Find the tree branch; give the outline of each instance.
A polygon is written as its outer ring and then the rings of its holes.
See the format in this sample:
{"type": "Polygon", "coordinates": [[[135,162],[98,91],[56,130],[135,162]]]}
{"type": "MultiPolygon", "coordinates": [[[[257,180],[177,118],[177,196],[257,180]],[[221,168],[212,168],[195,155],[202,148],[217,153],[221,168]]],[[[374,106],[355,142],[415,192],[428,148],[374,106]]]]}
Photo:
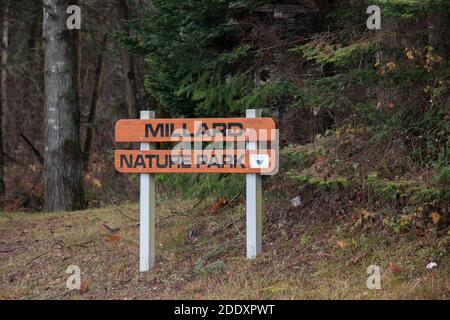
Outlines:
{"type": "Polygon", "coordinates": [[[21,128],[19,124],[16,121],[16,127],[18,131],[19,135],[30,148],[33,152],[42,166],[44,165],[44,158],[41,153],[35,146],[32,141],[28,138],[21,128]]]}

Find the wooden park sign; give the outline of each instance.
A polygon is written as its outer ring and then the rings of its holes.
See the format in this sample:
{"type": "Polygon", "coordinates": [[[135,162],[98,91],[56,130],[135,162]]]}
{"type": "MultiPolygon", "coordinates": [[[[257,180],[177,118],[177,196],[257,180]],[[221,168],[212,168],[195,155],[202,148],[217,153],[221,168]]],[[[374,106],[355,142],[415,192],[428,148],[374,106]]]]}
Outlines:
{"type": "Polygon", "coordinates": [[[270,118],[227,118],[223,119],[217,118],[199,118],[197,119],[164,119],[142,120],[121,120],[117,122],[115,130],[116,136],[116,142],[165,142],[188,141],[214,141],[221,138],[227,141],[264,140],[270,137],[268,134],[271,130],[275,130],[275,122],[270,118]]]}
{"type": "Polygon", "coordinates": [[[261,174],[266,169],[270,170],[270,164],[274,162],[274,150],[257,150],[253,151],[245,150],[208,150],[190,151],[156,150],[142,151],[136,150],[132,151],[118,150],[115,154],[115,164],[117,172],[126,173],[237,173],[246,174],[250,173],[261,174]]]}
{"type": "Polygon", "coordinates": [[[247,118],[208,118],[186,119],[154,119],[154,112],[141,111],[141,119],[131,120],[120,120],[116,123],[115,134],[115,142],[137,142],[141,144],[140,150],[116,150],[115,155],[115,168],[120,173],[137,173],[141,174],[140,192],[140,271],[146,271],[154,265],[155,259],[155,188],[154,173],[227,173],[246,174],[247,230],[247,258],[254,259],[261,252],[262,228],[262,200],[261,175],[274,175],[278,169],[278,132],[272,118],[261,118],[261,110],[247,110],[247,118]],[[170,142],[175,146],[170,150],[155,150],[156,142],[170,142]]]}

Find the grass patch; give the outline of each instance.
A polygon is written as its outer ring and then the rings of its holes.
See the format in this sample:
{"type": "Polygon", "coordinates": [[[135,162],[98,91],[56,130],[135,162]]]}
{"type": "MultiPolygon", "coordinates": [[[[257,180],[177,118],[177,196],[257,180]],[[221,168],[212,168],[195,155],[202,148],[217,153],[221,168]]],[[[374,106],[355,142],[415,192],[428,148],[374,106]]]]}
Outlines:
{"type": "Polygon", "coordinates": [[[264,223],[263,253],[254,261],[245,260],[245,216],[240,205],[213,216],[192,210],[194,203],[189,201],[158,202],[157,231],[157,265],[148,273],[138,273],[138,221],[138,208],[133,205],[70,213],[25,214],[17,213],[0,213],[0,298],[7,299],[193,299],[450,299],[449,262],[447,251],[448,237],[438,238],[432,234],[417,237],[410,233],[397,234],[381,226],[361,230],[344,220],[329,222],[289,221],[289,216],[271,223],[264,223]],[[65,271],[69,265],[78,265],[82,272],[82,291],[69,291],[65,286],[68,276],[65,271]],[[382,290],[370,290],[366,288],[367,267],[371,265],[381,266],[382,290]],[[425,268],[430,260],[437,261],[438,267],[430,271],[425,268]]]}

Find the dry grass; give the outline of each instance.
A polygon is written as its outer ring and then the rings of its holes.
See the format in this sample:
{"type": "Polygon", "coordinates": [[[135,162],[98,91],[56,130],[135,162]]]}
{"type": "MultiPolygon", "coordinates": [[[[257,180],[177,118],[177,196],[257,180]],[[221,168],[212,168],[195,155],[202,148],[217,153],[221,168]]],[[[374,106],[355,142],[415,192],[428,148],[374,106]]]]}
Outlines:
{"type": "MultiPolygon", "coordinates": [[[[441,255],[437,268],[428,272],[425,267],[436,250],[442,250],[442,240],[431,236],[418,238],[408,234],[394,235],[385,230],[367,228],[364,232],[352,231],[344,221],[329,223],[280,219],[275,223],[267,224],[264,233],[264,253],[254,261],[245,260],[244,211],[241,205],[212,216],[192,211],[192,202],[166,202],[158,205],[157,230],[157,265],[152,271],[144,274],[138,274],[138,223],[121,214],[116,207],[70,213],[28,214],[0,214],[0,299],[272,299],[446,299],[450,298],[449,259],[447,254],[441,255]],[[382,290],[368,290],[366,286],[366,268],[372,264],[380,265],[382,272],[382,290]],[[65,271],[69,265],[77,265],[82,269],[82,291],[69,291],[65,285],[68,275],[65,271]]],[[[130,216],[138,218],[137,206],[126,206],[119,209],[130,216]]]]}

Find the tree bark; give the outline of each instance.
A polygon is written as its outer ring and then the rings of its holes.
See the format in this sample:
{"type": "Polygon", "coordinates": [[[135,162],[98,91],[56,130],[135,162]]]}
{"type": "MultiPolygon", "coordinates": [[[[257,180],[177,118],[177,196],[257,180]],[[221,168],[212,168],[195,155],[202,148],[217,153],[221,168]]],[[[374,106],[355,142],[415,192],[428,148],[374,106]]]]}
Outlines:
{"type": "Polygon", "coordinates": [[[438,55],[442,57],[446,57],[450,49],[450,32],[449,30],[450,26],[449,22],[450,14],[444,6],[441,1],[433,1],[431,11],[428,17],[428,43],[434,50],[438,55]]]}
{"type": "Polygon", "coordinates": [[[19,135],[29,147],[38,160],[42,167],[44,164],[44,158],[39,150],[34,144],[23,131],[18,123],[16,123],[16,127],[19,134],[19,135]]]}
{"type": "Polygon", "coordinates": [[[3,153],[4,155],[3,132],[3,110],[7,110],[8,106],[7,85],[7,79],[8,73],[7,69],[8,61],[9,34],[9,1],[5,1],[3,14],[2,33],[1,63],[1,74],[0,78],[1,94],[0,101],[1,99],[0,108],[0,198],[3,198],[5,192],[4,169],[4,160],[3,153]]]}
{"type": "Polygon", "coordinates": [[[82,180],[82,165],[80,141],[80,114],[78,98],[76,87],[76,77],[75,66],[76,62],[75,33],[67,29],[66,24],[67,15],[65,10],[71,4],[69,0],[44,0],[43,34],[44,42],[45,68],[45,97],[44,130],[44,209],[48,211],[72,211],[84,208],[84,198],[82,180]]]}
{"type": "MultiPolygon", "coordinates": [[[[94,84],[88,117],[88,122],[87,127],[85,144],[83,152],[83,160],[84,170],[87,171],[89,166],[90,155],[94,132],[94,124],[97,107],[100,96],[100,94],[102,83],[103,75],[104,59],[103,52],[99,52],[97,57],[95,75],[94,84]]],[[[106,44],[107,39],[107,35],[104,35],[101,43],[103,48],[106,44]]]]}
{"type": "MultiPolygon", "coordinates": [[[[128,116],[130,118],[138,118],[139,114],[139,111],[137,107],[137,90],[135,73],[134,68],[134,60],[132,56],[125,47],[122,50],[122,56],[124,72],[126,80],[126,96],[128,116]]],[[[129,35],[130,35],[130,31],[126,23],[129,18],[128,8],[126,0],[118,0],[117,4],[118,10],[119,21],[122,31],[129,35]]]]}
{"type": "MultiPolygon", "coordinates": [[[[81,76],[82,54],[82,35],[81,30],[76,29],[71,31],[74,33],[75,55],[75,73],[76,85],[75,87],[79,102],[81,99],[81,76]]],[[[74,0],[71,4],[79,6],[80,4],[78,0],[74,0]]]]}

